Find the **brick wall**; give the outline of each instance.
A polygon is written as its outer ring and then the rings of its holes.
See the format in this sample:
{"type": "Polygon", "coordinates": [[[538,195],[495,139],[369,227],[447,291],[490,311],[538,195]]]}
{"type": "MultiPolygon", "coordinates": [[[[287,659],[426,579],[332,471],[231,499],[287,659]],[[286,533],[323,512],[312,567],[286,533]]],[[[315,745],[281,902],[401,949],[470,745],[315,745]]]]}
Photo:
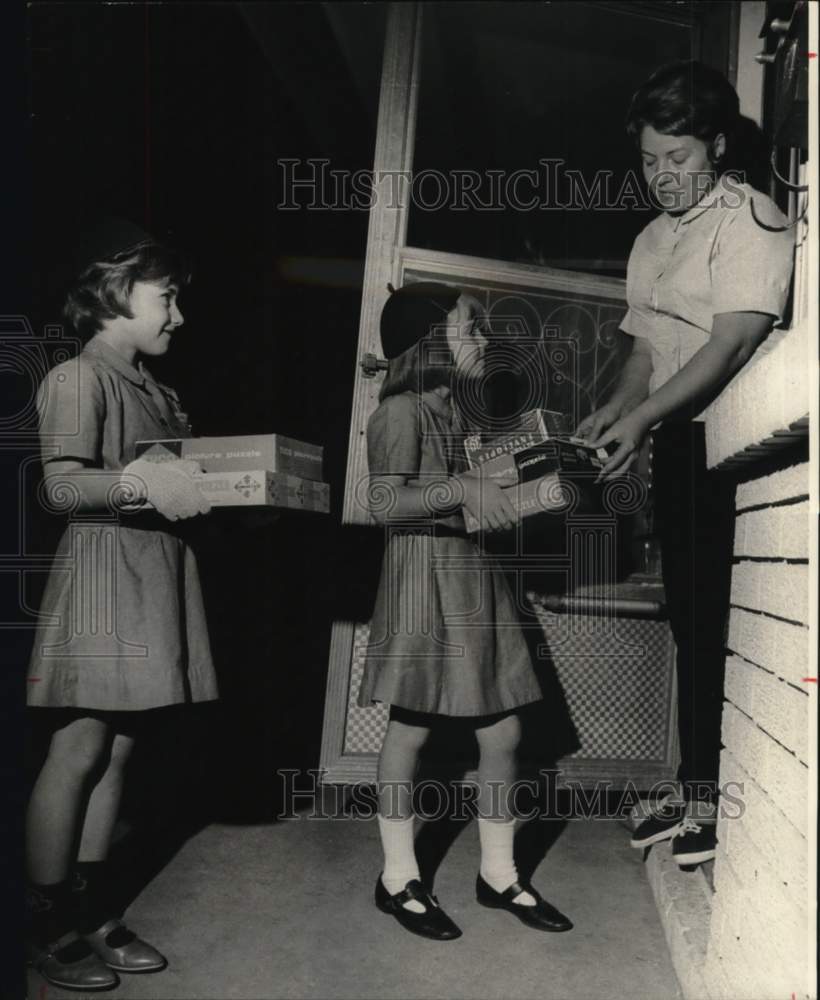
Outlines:
{"type": "Polygon", "coordinates": [[[805,418],[808,412],[809,380],[812,366],[816,365],[814,337],[809,335],[809,322],[803,321],[792,330],[773,332],[739,376],[730,383],[710,409],[706,425],[707,459],[711,467],[742,454],[752,462],[771,447],[777,447],[793,425],[805,418]]]}
{"type": "MultiPolygon", "coordinates": [[[[791,312],[708,409],[705,428],[708,467],[722,467],[739,482],[723,718],[720,780],[723,790],[706,947],[699,938],[678,947],[673,928],[687,925],[685,912],[673,919],[660,910],[685,1000],[807,1000],[816,998],[815,812],[817,668],[816,639],[807,626],[816,624],[817,584],[817,490],[808,465],[809,412],[817,414],[817,250],[808,233],[817,231],[816,198],[808,199],[809,165],[793,154],[788,178],[797,184],[789,198],[788,214],[796,237],[791,312]]],[[[738,82],[747,115],[760,108],[760,74],[753,64],[763,5],[739,4],[738,82]]],[[[816,5],[810,5],[810,50],[816,50],[817,28],[816,5]]],[[[810,61],[811,93],[816,92],[817,68],[810,61]]],[[[674,884],[681,893],[691,873],[674,884]]],[[[808,162],[816,163],[816,135],[808,162]]]]}
{"type": "Polygon", "coordinates": [[[721,767],[724,813],[718,823],[719,844],[714,873],[715,889],[704,973],[712,996],[729,1000],[807,997],[812,989],[808,957],[812,887],[808,881],[810,817],[809,812],[809,685],[804,679],[810,670],[808,541],[810,520],[808,464],[799,464],[739,485],[737,496],[737,525],[728,646],[721,767]]]}
{"type": "MultiPolygon", "coordinates": [[[[817,674],[815,638],[809,635],[810,604],[817,601],[816,564],[809,561],[812,516],[816,519],[817,499],[811,491],[806,439],[811,401],[817,397],[816,255],[812,258],[805,193],[792,194],[789,212],[795,230],[794,306],[788,329],[775,331],[709,409],[706,424],[707,462],[710,467],[728,465],[739,480],[723,721],[720,781],[725,790],[714,872],[714,891],[703,975],[709,997],[731,1000],[801,999],[816,996],[815,886],[809,876],[814,860],[814,813],[809,800],[815,788],[817,684],[805,679],[817,674]],[[761,460],[779,465],[779,471],[762,474],[761,460]],[[801,453],[803,458],[783,459],[783,455],[801,453]]],[[[792,179],[807,184],[807,167],[801,164],[792,179]]]]}

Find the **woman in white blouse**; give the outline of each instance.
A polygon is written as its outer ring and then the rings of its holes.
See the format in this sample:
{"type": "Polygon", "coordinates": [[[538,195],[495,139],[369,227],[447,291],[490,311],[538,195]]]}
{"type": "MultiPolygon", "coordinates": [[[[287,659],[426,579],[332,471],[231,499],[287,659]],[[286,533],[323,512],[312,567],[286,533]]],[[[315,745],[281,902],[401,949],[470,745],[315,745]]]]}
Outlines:
{"type": "Polygon", "coordinates": [[[678,706],[681,753],[681,801],[666,802],[637,828],[631,843],[638,848],[673,837],[673,856],[683,866],[713,858],[724,668],[724,632],[728,608],[733,538],[734,485],[725,474],[705,469],[704,409],[752,355],[784,313],[791,279],[794,240],[784,217],[768,197],[745,183],[738,137],[742,125],[737,94],[721,74],[697,62],[680,62],[659,68],[634,95],[627,118],[627,130],[638,146],[651,199],[662,211],[636,238],[627,266],[627,311],[620,328],[633,338],[632,350],[610,400],[580,424],[577,432],[598,446],[611,445],[615,449],[603,472],[607,476],[627,471],[649,430],[655,428],[654,473],[656,523],[660,538],[667,605],[677,648],[678,706]]]}

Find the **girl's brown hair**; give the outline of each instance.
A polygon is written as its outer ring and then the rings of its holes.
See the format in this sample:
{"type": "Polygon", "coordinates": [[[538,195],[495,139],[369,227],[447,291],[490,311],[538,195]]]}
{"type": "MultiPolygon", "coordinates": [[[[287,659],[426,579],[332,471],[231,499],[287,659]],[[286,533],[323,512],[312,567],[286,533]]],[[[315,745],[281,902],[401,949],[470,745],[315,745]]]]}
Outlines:
{"type": "Polygon", "coordinates": [[[427,336],[395,358],[388,362],[387,374],[381,387],[379,398],[380,402],[389,397],[409,391],[419,393],[433,389],[439,386],[450,386],[454,373],[452,352],[447,342],[444,327],[435,327],[427,336]]]}
{"type": "Polygon", "coordinates": [[[103,321],[119,316],[133,318],[129,306],[129,299],[135,283],[168,280],[179,288],[189,283],[191,276],[191,264],[182,253],[152,241],[147,241],[112,257],[94,262],[84,269],[68,293],[63,309],[64,317],[83,339],[89,339],[101,329],[103,321]]]}

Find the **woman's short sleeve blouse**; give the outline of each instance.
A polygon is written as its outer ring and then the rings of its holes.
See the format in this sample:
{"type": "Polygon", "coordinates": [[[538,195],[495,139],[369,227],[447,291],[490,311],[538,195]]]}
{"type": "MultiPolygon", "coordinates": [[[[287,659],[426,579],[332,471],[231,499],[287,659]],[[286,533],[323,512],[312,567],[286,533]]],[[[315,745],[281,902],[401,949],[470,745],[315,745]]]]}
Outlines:
{"type": "Polygon", "coordinates": [[[748,185],[722,180],[705,198],[682,216],[659,215],[637,237],[629,259],[627,275],[627,311],[620,328],[629,335],[647,339],[651,346],[653,363],[650,392],[655,391],[678,372],[709,339],[715,315],[730,312],[761,312],[772,316],[776,323],[783,319],[792,275],[794,234],[786,219],[770,199],[748,185]]]}

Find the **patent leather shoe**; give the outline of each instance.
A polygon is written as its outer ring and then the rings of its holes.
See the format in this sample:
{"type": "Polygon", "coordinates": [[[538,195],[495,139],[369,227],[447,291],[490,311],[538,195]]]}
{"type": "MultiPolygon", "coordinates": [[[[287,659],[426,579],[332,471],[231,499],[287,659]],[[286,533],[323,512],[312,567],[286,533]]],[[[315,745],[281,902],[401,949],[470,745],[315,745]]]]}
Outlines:
{"type": "Polygon", "coordinates": [[[29,962],[51,984],[60,988],[85,992],[109,990],[118,986],[120,981],[117,975],[102,962],[99,957],[84,944],[78,934],[72,931],[44,947],[30,946],[29,962]]]}
{"type": "Polygon", "coordinates": [[[427,891],[418,879],[409,880],[404,889],[395,895],[390,895],[384,886],[380,875],[376,885],[375,894],[376,905],[382,912],[393,915],[402,926],[410,932],[432,940],[454,940],[462,935],[462,931],[440,907],[436,898],[427,891]],[[412,900],[418,901],[425,907],[424,912],[416,912],[403,905],[412,900]]]}
{"type": "Polygon", "coordinates": [[[563,932],[572,929],[573,924],[566,916],[541,897],[539,893],[528,883],[515,882],[502,892],[497,892],[478,874],[476,884],[476,896],[479,903],[486,907],[506,910],[520,919],[526,925],[539,930],[553,932],[563,932]],[[515,903],[515,898],[524,891],[535,897],[536,902],[534,906],[515,903]]]}
{"type": "Polygon", "coordinates": [[[167,960],[154,948],[131,931],[119,919],[111,919],[93,932],[82,936],[96,954],[109,968],[121,973],[146,973],[162,971],[167,965],[167,960]]]}

